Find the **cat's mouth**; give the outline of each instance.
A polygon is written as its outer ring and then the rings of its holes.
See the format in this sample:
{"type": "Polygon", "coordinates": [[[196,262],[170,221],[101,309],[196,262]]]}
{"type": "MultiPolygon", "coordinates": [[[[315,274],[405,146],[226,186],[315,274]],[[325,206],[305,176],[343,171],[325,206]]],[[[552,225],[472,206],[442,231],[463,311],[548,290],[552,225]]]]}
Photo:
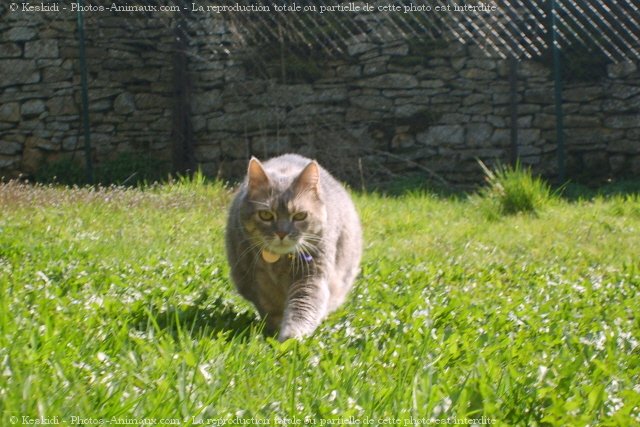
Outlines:
{"type": "Polygon", "coordinates": [[[271,252],[275,254],[282,255],[290,254],[291,253],[295,253],[297,249],[297,243],[292,241],[291,242],[288,238],[283,240],[275,239],[268,243],[266,249],[271,252]]]}
{"type": "Polygon", "coordinates": [[[296,252],[296,246],[295,244],[291,245],[279,244],[270,244],[272,245],[268,245],[266,249],[273,253],[280,255],[284,255],[296,252]]]}

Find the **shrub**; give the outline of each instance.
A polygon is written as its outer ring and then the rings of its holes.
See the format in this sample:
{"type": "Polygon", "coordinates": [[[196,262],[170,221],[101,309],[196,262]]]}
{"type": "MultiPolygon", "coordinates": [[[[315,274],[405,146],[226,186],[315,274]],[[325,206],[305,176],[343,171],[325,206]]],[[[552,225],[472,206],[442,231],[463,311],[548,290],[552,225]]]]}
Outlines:
{"type": "Polygon", "coordinates": [[[518,161],[514,167],[499,165],[492,172],[482,161],[477,160],[484,172],[487,186],[482,188],[479,193],[481,207],[489,217],[494,218],[498,216],[525,213],[535,214],[547,203],[552,199],[552,192],[550,187],[543,179],[533,176],[530,169],[522,167],[518,161]]]}

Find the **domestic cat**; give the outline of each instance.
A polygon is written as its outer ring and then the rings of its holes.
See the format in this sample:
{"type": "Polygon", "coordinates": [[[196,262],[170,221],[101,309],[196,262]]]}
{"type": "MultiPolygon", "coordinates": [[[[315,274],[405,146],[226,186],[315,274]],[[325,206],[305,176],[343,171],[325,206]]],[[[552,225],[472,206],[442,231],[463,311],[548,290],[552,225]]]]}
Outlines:
{"type": "Polygon", "coordinates": [[[358,273],[362,249],[362,235],[360,221],[351,199],[344,187],[315,161],[295,154],[285,154],[262,163],[254,157],[250,160],[246,177],[231,205],[226,231],[226,248],[232,279],[240,294],[253,303],[266,322],[267,331],[273,333],[279,330],[278,340],[282,341],[310,335],[327,315],[342,304],[358,273]]]}

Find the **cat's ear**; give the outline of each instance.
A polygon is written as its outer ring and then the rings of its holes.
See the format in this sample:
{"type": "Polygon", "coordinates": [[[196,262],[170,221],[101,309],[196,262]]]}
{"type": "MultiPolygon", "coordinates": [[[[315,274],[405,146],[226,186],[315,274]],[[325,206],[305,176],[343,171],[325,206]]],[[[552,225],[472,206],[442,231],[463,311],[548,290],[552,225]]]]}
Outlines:
{"type": "Polygon", "coordinates": [[[318,194],[319,188],[320,172],[318,163],[314,160],[305,167],[295,180],[294,184],[294,188],[297,193],[312,191],[318,194]]]}
{"type": "Polygon", "coordinates": [[[252,193],[268,188],[270,185],[270,181],[262,165],[258,159],[254,157],[252,157],[249,163],[247,174],[248,178],[248,184],[249,192],[252,193]]]}

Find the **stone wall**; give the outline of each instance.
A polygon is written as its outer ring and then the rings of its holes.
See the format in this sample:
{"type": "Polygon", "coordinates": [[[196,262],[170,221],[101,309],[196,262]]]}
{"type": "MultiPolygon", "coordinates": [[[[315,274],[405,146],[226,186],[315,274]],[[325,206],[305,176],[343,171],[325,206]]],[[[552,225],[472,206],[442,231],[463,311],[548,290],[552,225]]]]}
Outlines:
{"type": "MultiPolygon", "coordinates": [[[[362,36],[349,41],[343,54],[319,56],[272,54],[267,47],[249,43],[229,21],[210,15],[188,15],[188,72],[190,89],[190,113],[195,161],[208,175],[235,178],[243,175],[250,154],[263,158],[286,152],[296,152],[319,159],[338,175],[359,185],[362,181],[387,179],[414,172],[429,178],[462,185],[478,183],[482,175],[475,159],[506,162],[509,158],[511,109],[508,61],[489,58],[479,48],[451,42],[405,41],[388,32],[386,37],[362,36]]],[[[42,163],[70,156],[81,158],[80,92],[74,16],[25,20],[10,14],[0,27],[0,175],[33,174],[42,163]]],[[[89,59],[89,91],[94,155],[98,163],[121,152],[138,151],[160,161],[171,159],[172,111],[173,21],[158,15],[125,19],[121,16],[87,21],[87,55],[89,59]]],[[[593,83],[567,83],[563,92],[568,177],[591,177],[640,176],[640,75],[637,62],[608,65],[607,76],[593,83]]],[[[552,76],[548,67],[537,61],[520,61],[517,72],[518,134],[520,160],[550,178],[557,174],[555,119],[552,76]]]]}
{"type": "MultiPolygon", "coordinates": [[[[369,36],[349,41],[347,54],[307,65],[320,73],[310,82],[282,82],[277,57],[272,58],[274,72],[270,74],[261,69],[256,74],[254,62],[269,69],[260,52],[264,47],[249,47],[225,62],[210,62],[208,72],[221,77],[195,92],[193,115],[197,158],[207,173],[236,177],[244,173],[247,156],[254,155],[262,158],[292,151],[320,159],[343,177],[359,185],[362,179],[389,179],[414,171],[428,178],[455,184],[476,184],[483,178],[476,157],[488,163],[508,162],[510,154],[511,99],[508,60],[488,58],[479,48],[452,42],[419,42],[369,36]]],[[[594,82],[566,82],[563,93],[567,176],[587,180],[640,175],[640,75],[637,61],[608,65],[606,76],[594,82]]],[[[518,154],[522,162],[541,174],[553,179],[558,173],[554,87],[550,67],[540,61],[524,60],[517,67],[518,154]]],[[[213,46],[223,37],[233,41],[233,32],[219,25],[213,46]]],[[[198,74],[208,68],[205,62],[193,71],[196,88],[200,85],[198,74]]]]}
{"type": "MultiPolygon", "coordinates": [[[[0,6],[0,154],[0,176],[33,175],[43,164],[69,159],[82,163],[84,159],[81,114],[81,91],[76,13],[9,13],[7,3],[0,6]]],[[[122,152],[142,151],[158,161],[169,161],[171,157],[172,72],[173,39],[169,20],[158,17],[117,16],[86,14],[85,20],[92,154],[97,162],[115,158],[122,152]]]]}

